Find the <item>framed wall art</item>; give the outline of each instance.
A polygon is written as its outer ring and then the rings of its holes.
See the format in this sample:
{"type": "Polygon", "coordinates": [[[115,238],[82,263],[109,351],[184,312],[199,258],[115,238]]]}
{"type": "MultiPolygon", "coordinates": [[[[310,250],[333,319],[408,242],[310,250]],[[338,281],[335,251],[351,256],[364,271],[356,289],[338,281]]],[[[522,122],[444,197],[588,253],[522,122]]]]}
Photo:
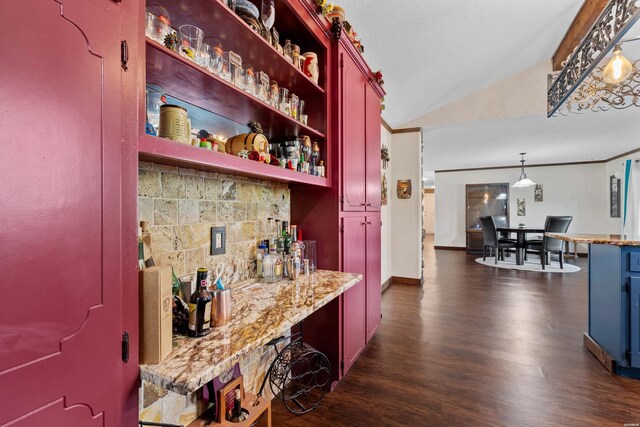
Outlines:
{"type": "Polygon", "coordinates": [[[615,175],[611,175],[609,184],[610,196],[610,218],[620,218],[621,210],[620,192],[621,180],[615,177],[615,175]]]}

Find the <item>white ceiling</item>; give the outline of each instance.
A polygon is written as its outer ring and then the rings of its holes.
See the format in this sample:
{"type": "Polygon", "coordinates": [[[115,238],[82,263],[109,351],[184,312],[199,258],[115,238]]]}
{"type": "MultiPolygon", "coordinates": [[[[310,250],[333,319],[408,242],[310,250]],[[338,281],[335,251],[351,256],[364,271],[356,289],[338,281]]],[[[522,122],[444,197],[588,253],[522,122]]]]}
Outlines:
{"type": "Polygon", "coordinates": [[[517,165],[520,152],[527,152],[527,164],[555,163],[600,160],[606,159],[640,147],[640,111],[636,106],[629,109],[594,113],[574,114],[547,119],[545,115],[520,117],[500,120],[482,121],[424,129],[424,171],[468,168],[517,165]]]}
{"type": "Polygon", "coordinates": [[[365,57],[373,70],[382,69],[385,78],[386,106],[383,116],[392,127],[401,127],[409,121],[550,58],[559,44],[580,7],[583,0],[395,0],[339,0],[339,4],[345,8],[348,21],[353,25],[365,47],[365,57]]]}

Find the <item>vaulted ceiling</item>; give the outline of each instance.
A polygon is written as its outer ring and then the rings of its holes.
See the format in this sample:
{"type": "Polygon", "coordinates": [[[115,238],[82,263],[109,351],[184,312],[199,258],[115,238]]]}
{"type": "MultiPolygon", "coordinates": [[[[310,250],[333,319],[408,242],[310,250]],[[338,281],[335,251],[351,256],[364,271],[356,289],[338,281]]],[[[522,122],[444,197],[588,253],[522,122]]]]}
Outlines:
{"type": "Polygon", "coordinates": [[[340,0],[336,2],[346,9],[347,19],[354,27],[365,46],[365,57],[374,71],[381,68],[385,78],[387,95],[383,117],[393,127],[401,127],[416,118],[517,73],[551,57],[581,6],[582,0],[373,0],[340,0]]]}

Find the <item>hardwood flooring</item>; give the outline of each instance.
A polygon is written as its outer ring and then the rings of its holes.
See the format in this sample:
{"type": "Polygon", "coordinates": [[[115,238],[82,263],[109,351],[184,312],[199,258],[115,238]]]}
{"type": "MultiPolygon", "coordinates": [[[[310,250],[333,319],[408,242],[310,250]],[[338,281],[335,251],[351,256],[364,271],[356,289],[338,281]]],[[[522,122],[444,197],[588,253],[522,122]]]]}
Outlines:
{"type": "Polygon", "coordinates": [[[273,426],[621,426],[640,422],[640,381],[614,376],[607,372],[583,346],[583,333],[587,328],[587,274],[585,257],[577,260],[582,272],[565,275],[495,269],[474,263],[475,256],[456,251],[435,251],[429,245],[425,250],[425,283],[423,287],[393,284],[382,296],[382,325],[352,369],[334,391],[326,396],[317,410],[300,417],[291,415],[277,399],[273,401],[273,426]]]}

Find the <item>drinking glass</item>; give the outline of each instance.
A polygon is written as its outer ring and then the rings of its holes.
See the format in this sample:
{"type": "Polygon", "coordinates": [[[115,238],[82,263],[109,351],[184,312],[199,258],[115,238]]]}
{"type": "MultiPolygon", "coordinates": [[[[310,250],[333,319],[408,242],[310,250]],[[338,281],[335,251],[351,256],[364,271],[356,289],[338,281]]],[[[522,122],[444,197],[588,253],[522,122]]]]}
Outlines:
{"type": "Polygon", "coordinates": [[[267,31],[270,31],[274,24],[275,20],[275,0],[262,0],[261,15],[261,20],[267,31]]]}
{"type": "Polygon", "coordinates": [[[286,88],[280,88],[279,105],[279,109],[284,113],[290,115],[289,92],[290,91],[286,88]]]}
{"type": "Polygon", "coordinates": [[[181,55],[193,61],[197,61],[196,56],[201,49],[204,37],[203,31],[199,28],[193,25],[186,24],[179,27],[180,41],[181,41],[179,50],[181,55]]]}
{"type": "Polygon", "coordinates": [[[162,87],[154,84],[148,83],[146,86],[146,98],[147,120],[154,128],[157,132],[159,128],[160,114],[160,108],[166,101],[165,94],[162,87]]]}
{"type": "Polygon", "coordinates": [[[220,75],[222,70],[223,60],[223,53],[221,41],[216,38],[210,37],[205,37],[204,42],[211,47],[210,56],[208,67],[209,71],[216,75],[220,75]]]}
{"type": "Polygon", "coordinates": [[[309,259],[309,269],[311,272],[316,271],[317,267],[317,242],[313,240],[304,240],[304,251],[303,255],[304,259],[309,259]]]}
{"type": "Polygon", "coordinates": [[[247,64],[244,70],[244,90],[252,95],[256,95],[256,87],[255,72],[251,64],[247,64]]]}
{"type": "Polygon", "coordinates": [[[231,82],[231,69],[230,65],[231,65],[228,59],[223,57],[221,61],[221,68],[220,75],[225,81],[230,82],[231,82]]]}
{"type": "Polygon", "coordinates": [[[196,56],[196,63],[202,67],[208,69],[206,70],[212,71],[209,69],[212,53],[212,48],[208,43],[203,42],[201,48],[196,56]]]}
{"type": "Polygon", "coordinates": [[[147,24],[145,34],[150,38],[160,43],[164,43],[164,39],[167,34],[172,33],[171,24],[168,11],[164,7],[157,5],[150,5],[146,7],[147,16],[147,24]]]}
{"type": "Polygon", "coordinates": [[[278,81],[272,80],[270,82],[270,87],[269,91],[270,97],[270,104],[275,108],[279,108],[279,86],[277,82],[278,81]]]}

